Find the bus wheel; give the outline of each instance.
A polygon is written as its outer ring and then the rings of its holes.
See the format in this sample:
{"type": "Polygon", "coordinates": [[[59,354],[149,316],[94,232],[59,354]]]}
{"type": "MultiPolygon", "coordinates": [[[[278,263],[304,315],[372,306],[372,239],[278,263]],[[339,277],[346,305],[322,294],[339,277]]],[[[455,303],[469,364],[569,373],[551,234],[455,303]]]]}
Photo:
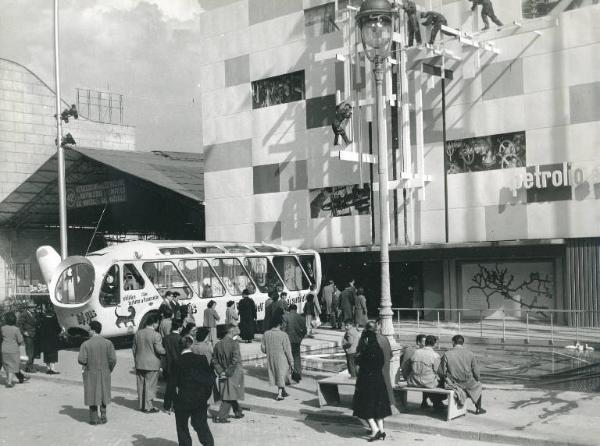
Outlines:
{"type": "Polygon", "coordinates": [[[139,324],[138,329],[142,329],[146,327],[147,322],[151,315],[157,315],[161,314],[157,311],[150,311],[144,315],[139,324]]]}

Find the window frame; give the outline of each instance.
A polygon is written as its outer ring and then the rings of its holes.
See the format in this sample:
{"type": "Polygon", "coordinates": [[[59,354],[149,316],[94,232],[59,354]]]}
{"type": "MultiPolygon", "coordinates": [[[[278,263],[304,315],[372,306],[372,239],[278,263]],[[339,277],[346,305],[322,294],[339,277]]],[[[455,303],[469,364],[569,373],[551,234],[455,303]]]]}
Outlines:
{"type": "Polygon", "coordinates": [[[212,266],[209,260],[213,260],[213,258],[195,258],[193,259],[179,259],[178,265],[178,269],[188,284],[188,285],[193,292],[195,292],[200,299],[220,298],[227,295],[227,289],[220,277],[212,266]],[[197,263],[204,262],[218,282],[222,288],[224,294],[218,295],[213,295],[209,297],[204,297],[200,290],[196,290],[183,271],[182,267],[179,267],[179,263],[193,261],[197,263]]]}

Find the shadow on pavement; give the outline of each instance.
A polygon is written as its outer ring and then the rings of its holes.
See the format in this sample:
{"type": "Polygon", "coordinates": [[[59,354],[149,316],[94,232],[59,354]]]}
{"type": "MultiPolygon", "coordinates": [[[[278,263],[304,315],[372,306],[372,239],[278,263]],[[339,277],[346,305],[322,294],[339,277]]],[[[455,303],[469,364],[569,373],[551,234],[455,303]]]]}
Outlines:
{"type": "Polygon", "coordinates": [[[89,412],[89,408],[84,408],[76,407],[69,405],[63,405],[61,410],[58,413],[62,415],[66,415],[79,422],[88,423],[90,418],[89,412]]]}
{"type": "Polygon", "coordinates": [[[115,404],[125,407],[132,410],[138,410],[138,400],[136,399],[129,399],[121,396],[117,396],[112,398],[112,402],[115,404]]]}
{"type": "Polygon", "coordinates": [[[158,437],[147,437],[143,435],[139,434],[132,435],[132,443],[131,441],[132,446],[178,446],[177,442],[158,437]]]}
{"type": "Polygon", "coordinates": [[[318,415],[308,415],[305,419],[297,421],[317,432],[322,433],[328,433],[343,438],[367,438],[368,430],[362,425],[360,421],[355,420],[352,423],[349,419],[349,423],[343,423],[346,425],[341,425],[337,423],[329,422],[325,420],[319,419],[318,415]]]}
{"type": "Polygon", "coordinates": [[[277,394],[277,393],[274,387],[274,391],[270,391],[259,389],[246,387],[244,392],[250,395],[262,398],[273,399],[274,399],[277,394]]]}

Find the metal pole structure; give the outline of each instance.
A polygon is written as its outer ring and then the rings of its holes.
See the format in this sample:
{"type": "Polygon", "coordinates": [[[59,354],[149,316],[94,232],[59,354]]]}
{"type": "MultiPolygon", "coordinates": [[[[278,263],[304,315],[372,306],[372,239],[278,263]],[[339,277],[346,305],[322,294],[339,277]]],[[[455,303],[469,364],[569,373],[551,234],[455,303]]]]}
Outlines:
{"type": "Polygon", "coordinates": [[[56,144],[58,164],[58,181],[59,215],[60,237],[60,244],[61,258],[65,259],[68,255],[67,223],[66,200],[66,187],[64,150],[62,146],[61,106],[60,83],[59,60],[59,11],[58,7],[59,0],[54,0],[54,43],[55,65],[55,82],[56,104],[56,119],[57,129],[56,144]]]}
{"type": "Polygon", "coordinates": [[[380,313],[382,334],[387,337],[391,345],[395,346],[394,331],[392,319],[393,315],[391,298],[389,264],[389,217],[388,196],[389,184],[388,171],[387,134],[384,125],[383,83],[385,66],[385,60],[378,56],[374,62],[374,75],[376,86],[376,110],[378,145],[378,163],[380,223],[380,251],[381,285],[380,313]]]}

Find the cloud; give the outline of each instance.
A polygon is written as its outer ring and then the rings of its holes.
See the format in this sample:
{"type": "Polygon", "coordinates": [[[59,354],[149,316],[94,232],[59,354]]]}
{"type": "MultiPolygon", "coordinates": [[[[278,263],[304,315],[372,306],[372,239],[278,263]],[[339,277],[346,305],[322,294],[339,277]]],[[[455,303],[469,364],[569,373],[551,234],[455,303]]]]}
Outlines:
{"type": "MultiPolygon", "coordinates": [[[[100,3],[95,0],[60,0],[60,13],[61,90],[63,98],[70,102],[74,100],[77,86],[124,94],[124,122],[137,126],[137,146],[139,150],[155,149],[197,151],[201,150],[201,121],[198,84],[198,67],[203,63],[197,48],[201,41],[200,16],[203,10],[197,0],[104,0],[100,3]]],[[[45,0],[20,0],[11,2],[0,17],[0,55],[26,65],[50,84],[54,86],[53,19],[52,2],[45,0]]]]}

